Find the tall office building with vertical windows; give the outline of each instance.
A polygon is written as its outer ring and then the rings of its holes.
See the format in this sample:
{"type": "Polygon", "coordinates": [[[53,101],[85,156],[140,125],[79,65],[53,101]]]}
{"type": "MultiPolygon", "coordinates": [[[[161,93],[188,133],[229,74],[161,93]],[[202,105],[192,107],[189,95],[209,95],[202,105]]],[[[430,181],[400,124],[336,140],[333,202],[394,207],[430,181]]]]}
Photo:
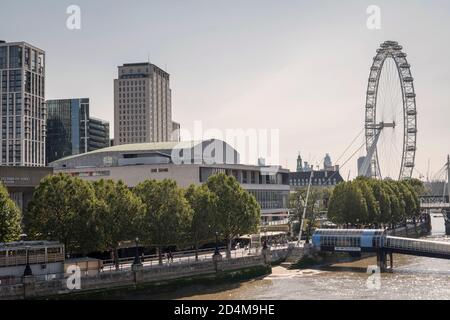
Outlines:
{"type": "Polygon", "coordinates": [[[46,116],[45,93],[45,51],[24,42],[16,42],[8,43],[0,40],[0,77],[1,81],[0,92],[0,117],[1,125],[0,148],[0,165],[19,166],[45,166],[46,162],[45,146],[46,142],[46,116]]]}
{"type": "Polygon", "coordinates": [[[75,99],[67,99],[49,100],[46,102],[48,111],[47,128],[47,153],[48,163],[62,158],[68,156],[88,152],[89,112],[89,98],[77,98],[75,99]]]}
{"type": "Polygon", "coordinates": [[[149,142],[164,142],[172,140],[172,133],[173,129],[171,105],[171,90],[169,84],[169,74],[158,67],[150,63],[133,63],[123,65],[118,67],[118,79],[114,79],[114,141],[115,145],[149,142]]]}
{"type": "Polygon", "coordinates": [[[47,153],[48,163],[58,160],[65,157],[92,151],[110,146],[109,129],[109,122],[96,118],[90,117],[90,102],[89,98],[74,98],[68,99],[49,100],[46,102],[48,111],[47,126],[47,153]]]}

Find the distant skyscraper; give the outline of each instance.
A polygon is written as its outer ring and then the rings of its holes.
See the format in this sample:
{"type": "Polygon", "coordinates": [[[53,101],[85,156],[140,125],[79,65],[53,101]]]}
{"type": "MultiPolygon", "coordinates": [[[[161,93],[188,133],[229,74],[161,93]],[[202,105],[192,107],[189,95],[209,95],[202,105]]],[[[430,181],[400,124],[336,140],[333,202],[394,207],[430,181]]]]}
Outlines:
{"type": "Polygon", "coordinates": [[[114,79],[114,141],[115,145],[134,143],[153,142],[162,142],[172,140],[172,133],[173,129],[171,103],[171,90],[169,84],[169,74],[155,65],[148,63],[131,63],[118,67],[118,79],[114,79]]]}
{"type": "Polygon", "coordinates": [[[0,165],[23,166],[45,166],[46,162],[45,146],[46,142],[45,70],[45,51],[24,42],[7,43],[0,40],[0,77],[1,81],[0,92],[0,117],[1,121],[0,152],[0,165]]]}
{"type": "MultiPolygon", "coordinates": [[[[357,161],[358,175],[362,175],[365,176],[366,174],[362,173],[361,170],[362,167],[366,157],[364,156],[362,156],[358,158],[357,161]]],[[[371,174],[371,167],[369,166],[368,170],[369,172],[367,174],[369,177],[371,174]]]]}
{"type": "Polygon", "coordinates": [[[83,153],[111,146],[110,145],[109,132],[109,122],[99,119],[90,117],[90,105],[89,98],[75,98],[73,99],[47,100],[48,113],[47,126],[47,153],[48,163],[69,156],[83,153]]]}

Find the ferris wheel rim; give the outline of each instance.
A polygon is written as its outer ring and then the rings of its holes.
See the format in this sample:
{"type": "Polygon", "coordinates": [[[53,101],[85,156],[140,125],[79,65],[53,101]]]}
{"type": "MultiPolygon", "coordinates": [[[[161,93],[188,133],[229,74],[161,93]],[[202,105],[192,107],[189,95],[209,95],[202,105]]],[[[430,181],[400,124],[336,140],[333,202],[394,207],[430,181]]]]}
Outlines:
{"type": "MultiPolygon", "coordinates": [[[[386,60],[391,58],[395,63],[397,70],[400,83],[403,107],[403,136],[402,157],[398,174],[398,180],[411,178],[415,163],[417,135],[417,121],[416,98],[413,79],[408,61],[402,47],[396,41],[386,41],[380,45],[374,58],[370,70],[366,95],[365,118],[365,127],[366,149],[368,152],[374,142],[376,133],[375,127],[377,119],[376,117],[377,113],[380,77],[386,60]]],[[[376,145],[373,157],[370,161],[370,175],[375,178],[382,178],[381,173],[380,163],[378,155],[378,145],[376,145]]]]}

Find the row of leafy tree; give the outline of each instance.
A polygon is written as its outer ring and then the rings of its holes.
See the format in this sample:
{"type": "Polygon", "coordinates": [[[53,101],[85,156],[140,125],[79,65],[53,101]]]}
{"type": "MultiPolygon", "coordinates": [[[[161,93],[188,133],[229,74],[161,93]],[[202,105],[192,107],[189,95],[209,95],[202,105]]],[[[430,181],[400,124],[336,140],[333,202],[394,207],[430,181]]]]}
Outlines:
{"type": "Polygon", "coordinates": [[[397,225],[401,223],[406,223],[408,219],[415,221],[420,215],[420,206],[419,195],[423,193],[424,189],[422,182],[416,179],[397,181],[388,179],[384,180],[371,179],[363,177],[359,177],[353,181],[343,182],[335,187],[330,197],[328,208],[328,219],[337,224],[342,225],[370,225],[376,227],[397,225]]]}
{"type": "MultiPolygon", "coordinates": [[[[219,239],[227,241],[229,256],[232,239],[240,235],[256,232],[260,221],[260,207],[254,196],[243,189],[234,177],[220,174],[210,176],[206,183],[199,186],[191,185],[186,190],[178,187],[175,181],[166,179],[161,181],[151,180],[143,181],[133,188],[127,187],[122,181],[104,180],[90,182],[65,174],[58,174],[44,178],[36,189],[23,218],[24,230],[30,239],[56,240],[64,243],[67,253],[85,253],[97,251],[113,251],[117,265],[118,249],[121,242],[139,239],[140,244],[158,249],[160,263],[162,263],[162,249],[167,246],[190,247],[198,249],[200,245],[213,241],[217,233],[219,239]]],[[[15,204],[9,200],[1,208],[2,221],[10,221],[15,226],[7,237],[0,237],[0,241],[16,240],[20,232],[20,214],[14,209],[11,215],[9,208],[15,204]],[[19,219],[2,219],[6,215],[19,216],[19,219]]],[[[1,191],[0,197],[8,198],[6,191],[1,191]]]]}

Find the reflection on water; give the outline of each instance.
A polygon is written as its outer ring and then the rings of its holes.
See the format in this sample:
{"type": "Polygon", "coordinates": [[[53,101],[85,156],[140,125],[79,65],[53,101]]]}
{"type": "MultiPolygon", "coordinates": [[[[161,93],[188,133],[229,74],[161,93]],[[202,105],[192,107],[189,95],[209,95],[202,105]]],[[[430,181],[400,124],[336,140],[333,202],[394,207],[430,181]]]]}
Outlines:
{"type": "MultiPolygon", "coordinates": [[[[366,282],[369,276],[366,272],[367,266],[376,264],[376,258],[372,257],[353,262],[337,264],[330,268],[325,268],[317,270],[287,270],[281,267],[274,268],[272,275],[265,278],[235,285],[224,286],[188,288],[169,295],[139,297],[146,299],[162,298],[167,299],[270,299],[422,299],[450,299],[450,260],[437,259],[400,255],[395,254],[394,259],[394,272],[381,274],[381,284],[380,289],[367,289],[366,282]]],[[[428,238],[443,241],[450,241],[445,235],[444,221],[442,216],[432,216],[432,234],[428,238]]]]}

